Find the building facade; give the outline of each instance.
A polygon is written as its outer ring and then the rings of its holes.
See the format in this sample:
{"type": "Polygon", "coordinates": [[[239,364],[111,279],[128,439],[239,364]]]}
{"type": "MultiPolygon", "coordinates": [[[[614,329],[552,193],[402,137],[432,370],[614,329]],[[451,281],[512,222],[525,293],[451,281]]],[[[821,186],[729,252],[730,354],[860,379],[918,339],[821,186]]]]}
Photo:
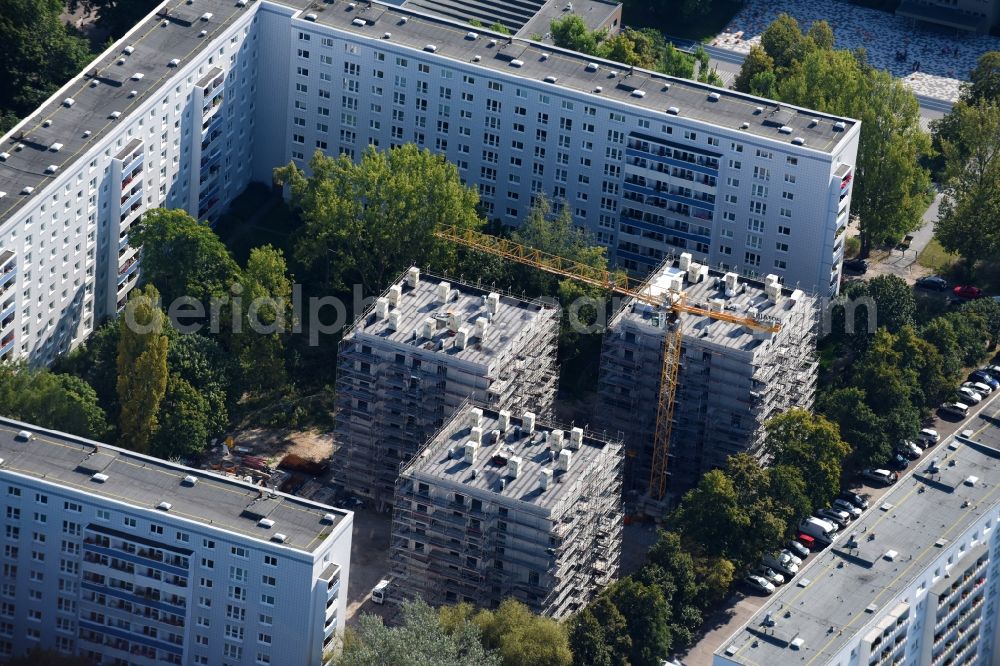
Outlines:
{"type": "Polygon", "coordinates": [[[295,497],[72,436],[0,418],[0,501],[4,505],[3,565],[0,592],[0,659],[23,654],[37,647],[87,657],[101,664],[221,664],[238,665],[321,664],[325,652],[333,650],[344,626],[353,514],[295,497]]]}
{"type": "Polygon", "coordinates": [[[579,428],[561,429],[544,424],[529,412],[513,418],[510,412],[486,410],[465,405],[400,474],[394,511],[391,558],[396,587],[405,596],[418,596],[433,604],[469,603],[494,609],[503,599],[514,598],[527,604],[533,611],[561,619],[581,609],[618,575],[623,519],[621,502],[622,444],[599,439],[579,428]]]}
{"type": "Polygon", "coordinates": [[[916,24],[931,25],[939,28],[944,27],[958,32],[989,33],[992,28],[1000,27],[1000,0],[902,0],[896,10],[896,14],[913,20],[916,24]]]}
{"type": "Polygon", "coordinates": [[[989,417],[976,416],[968,428],[971,438],[960,435],[944,441],[860,518],[840,532],[832,545],[796,575],[797,584],[786,584],[714,653],[714,666],[802,663],[830,666],[925,666],[990,665],[998,663],[1000,579],[1000,504],[996,491],[997,462],[1000,458],[1000,431],[989,417]]]}
{"type": "Polygon", "coordinates": [[[817,299],[801,290],[785,288],[769,275],[764,284],[732,274],[718,274],[683,253],[677,261],[666,264],[649,282],[654,293],[665,293],[669,289],[684,293],[688,305],[777,322],[781,328],[777,333],[757,333],[740,325],[685,313],[676,321],[662,309],[631,300],[611,321],[603,343],[598,389],[603,427],[611,434],[623,437],[627,447],[626,488],[642,494],[649,484],[664,348],[664,335],[682,327],[681,357],[677,380],[668,466],[671,494],[676,496],[693,486],[705,471],[724,466],[729,455],[746,452],[763,459],[766,420],[790,408],[812,408],[818,371],[815,349],[818,320],[817,299]]]}
{"type": "Polygon", "coordinates": [[[345,334],[339,350],[335,438],[337,446],[333,459],[337,481],[355,493],[374,499],[380,507],[392,503],[400,470],[464,401],[471,398],[496,407],[548,415],[552,409],[557,377],[555,359],[560,313],[559,308],[425,275],[413,267],[365,312],[345,334]]]}
{"type": "Polygon", "coordinates": [[[254,1],[195,0],[175,7],[164,3],[0,141],[0,251],[6,256],[2,302],[1,359],[25,358],[44,364],[81,341],[102,318],[116,314],[136,280],[139,263],[127,233],[144,210],[166,205],[211,222],[251,180],[270,183],[273,168],[291,161],[305,168],[314,151],[358,157],[363,150],[414,142],[456,162],[463,180],[477,186],[488,217],[510,224],[520,223],[539,193],[570,209],[576,222],[592,231],[616,264],[643,275],[670,253],[684,250],[713,267],[752,276],[775,273],[790,285],[821,294],[837,293],[860,123],[587,57],[533,41],[470,28],[466,24],[376,2],[315,6],[306,0],[254,1]]]}

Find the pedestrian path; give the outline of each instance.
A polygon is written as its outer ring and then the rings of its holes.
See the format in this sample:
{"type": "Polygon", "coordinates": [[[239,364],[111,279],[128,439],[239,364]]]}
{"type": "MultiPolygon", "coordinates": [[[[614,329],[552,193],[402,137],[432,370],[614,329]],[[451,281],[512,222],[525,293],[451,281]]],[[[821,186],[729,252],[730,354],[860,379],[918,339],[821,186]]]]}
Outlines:
{"type": "Polygon", "coordinates": [[[889,70],[893,75],[902,79],[917,94],[950,101],[958,100],[961,85],[983,52],[1000,49],[1000,38],[986,35],[966,34],[940,34],[914,27],[912,21],[886,12],[865,8],[840,0],[831,0],[821,3],[810,0],[788,0],[778,3],[768,0],[747,0],[742,8],[710,45],[746,53],[754,43],[759,43],[761,34],[779,14],[786,13],[794,17],[805,31],[814,21],[826,19],[833,30],[836,48],[843,49],[865,48],[870,62],[877,68],[889,70]]]}

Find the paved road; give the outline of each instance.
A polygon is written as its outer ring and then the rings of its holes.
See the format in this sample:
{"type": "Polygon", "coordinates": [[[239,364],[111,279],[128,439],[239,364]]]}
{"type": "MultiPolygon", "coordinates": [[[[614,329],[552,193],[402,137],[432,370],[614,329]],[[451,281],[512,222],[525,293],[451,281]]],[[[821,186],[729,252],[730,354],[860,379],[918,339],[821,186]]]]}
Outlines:
{"type": "MultiPolygon", "coordinates": [[[[710,65],[717,68],[727,86],[731,85],[743,62],[745,54],[716,46],[702,45],[710,57],[710,65]]],[[[939,118],[952,109],[952,102],[916,94],[921,110],[922,124],[926,130],[928,121],[939,118]]],[[[698,44],[692,40],[677,38],[666,35],[666,38],[679,48],[686,50],[694,50],[698,44]]]]}
{"type": "MultiPolygon", "coordinates": [[[[738,592],[729,599],[725,606],[707,619],[706,626],[712,628],[681,658],[685,666],[711,666],[714,652],[731,636],[749,621],[752,617],[767,601],[767,597],[759,595],[746,596],[738,592]]],[[[911,462],[907,471],[902,473],[897,484],[903,481],[921,466],[923,462],[937,456],[937,452],[951,435],[971,427],[972,422],[981,414],[990,419],[996,419],[1000,414],[1000,391],[994,391],[993,395],[981,403],[970,408],[968,418],[958,421],[946,421],[937,419],[929,427],[936,429],[940,437],[939,444],[925,450],[920,459],[911,462]]],[[[863,486],[854,490],[869,497],[870,511],[878,506],[878,501],[891,487],[875,487],[863,486]]],[[[801,578],[817,558],[813,554],[801,567],[796,577],[801,578]]]]}

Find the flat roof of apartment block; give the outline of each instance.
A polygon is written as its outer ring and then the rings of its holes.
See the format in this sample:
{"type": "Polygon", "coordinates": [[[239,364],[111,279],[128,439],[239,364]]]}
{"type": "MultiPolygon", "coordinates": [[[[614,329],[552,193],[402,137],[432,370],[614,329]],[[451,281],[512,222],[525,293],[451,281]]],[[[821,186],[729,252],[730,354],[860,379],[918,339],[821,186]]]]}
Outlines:
{"type": "Polygon", "coordinates": [[[494,292],[489,289],[446,280],[427,274],[420,274],[416,286],[411,286],[405,277],[397,280],[382,298],[388,298],[396,287],[399,291],[398,301],[388,306],[385,318],[379,315],[377,304],[356,322],[345,338],[361,334],[389,341],[394,344],[445,355],[467,362],[486,366],[509,350],[516,352],[534,339],[534,330],[543,321],[545,325],[558,319],[558,307],[494,292]],[[488,302],[490,293],[497,293],[495,312],[491,312],[488,302]],[[468,335],[465,344],[461,343],[457,328],[464,329],[468,335]],[[477,335],[477,323],[486,326],[485,336],[477,335]],[[430,329],[425,328],[428,322],[434,322],[430,329]],[[442,294],[443,289],[447,291],[446,299],[442,294]]]}
{"type": "Polygon", "coordinates": [[[69,489],[194,522],[241,536],[305,552],[313,552],[350,513],[344,511],[240,481],[55,431],[43,429],[0,417],[0,473],[19,474],[69,489]],[[22,430],[31,433],[29,440],[18,435],[22,430]]]}
{"type": "Polygon", "coordinates": [[[413,474],[417,478],[441,479],[468,490],[472,496],[494,495],[496,502],[522,503],[549,511],[568,497],[574,497],[581,492],[577,481],[590,474],[606,471],[606,467],[594,468],[599,464],[609,465],[606,455],[609,446],[616,451],[620,444],[603,440],[586,431],[578,443],[571,443],[571,431],[537,421],[530,433],[521,414],[511,415],[506,429],[501,429],[500,412],[482,408],[482,438],[475,455],[470,459],[466,457],[466,445],[474,436],[468,419],[472,406],[457,411],[453,417],[416,457],[403,474],[413,474]],[[557,430],[561,433],[561,445],[555,447],[552,432],[557,430]],[[547,488],[542,485],[542,475],[549,477],[547,488]],[[560,464],[560,454],[566,462],[560,464]]]}

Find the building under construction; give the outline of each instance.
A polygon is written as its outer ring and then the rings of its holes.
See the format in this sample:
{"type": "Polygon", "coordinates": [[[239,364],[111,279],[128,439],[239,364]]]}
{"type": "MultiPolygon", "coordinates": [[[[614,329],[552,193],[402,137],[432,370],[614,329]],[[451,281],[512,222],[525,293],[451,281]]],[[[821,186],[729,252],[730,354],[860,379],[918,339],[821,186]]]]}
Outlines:
{"type": "Polygon", "coordinates": [[[392,502],[398,472],[464,401],[471,398],[489,406],[546,415],[551,412],[557,377],[555,361],[560,310],[556,307],[468,285],[452,283],[420,274],[418,268],[411,268],[360,317],[345,335],[338,354],[336,445],[333,461],[337,480],[352,492],[373,499],[380,508],[392,502]]]}
{"type": "Polygon", "coordinates": [[[580,428],[565,430],[541,423],[529,412],[516,419],[506,409],[499,412],[464,406],[401,473],[397,487],[393,521],[391,563],[398,590],[406,597],[421,597],[433,605],[467,602],[483,607],[494,607],[510,596],[527,604],[533,611],[560,619],[584,607],[597,593],[617,576],[623,521],[621,504],[622,444],[598,438],[580,428]]]}
{"type": "Polygon", "coordinates": [[[604,428],[624,439],[627,448],[625,488],[641,495],[648,489],[651,474],[665,332],[683,328],[667,469],[670,500],[695,484],[702,473],[725,464],[729,455],[744,452],[763,457],[764,424],[769,418],[792,407],[812,408],[818,369],[815,353],[818,312],[816,298],[798,289],[786,289],[771,275],[763,283],[709,270],[685,253],[676,261],[667,262],[648,283],[652,293],[681,292],[687,305],[780,325],[779,332],[754,331],[742,325],[691,314],[671,316],[665,310],[632,300],[612,319],[604,340],[599,381],[599,394],[604,428]]]}

